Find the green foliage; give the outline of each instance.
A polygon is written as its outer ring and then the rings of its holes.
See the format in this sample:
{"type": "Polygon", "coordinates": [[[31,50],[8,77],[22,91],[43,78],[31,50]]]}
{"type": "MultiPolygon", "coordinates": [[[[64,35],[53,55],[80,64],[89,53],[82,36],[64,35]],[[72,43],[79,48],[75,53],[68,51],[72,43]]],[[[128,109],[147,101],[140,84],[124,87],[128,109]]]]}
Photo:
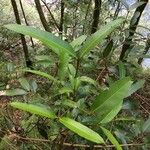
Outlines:
{"type": "Polygon", "coordinates": [[[126,77],[128,78],[124,78],[118,81],[111,86],[108,91],[106,90],[102,92],[101,93],[101,94],[97,96],[92,106],[92,111],[96,113],[97,119],[98,121],[102,123],[106,123],[110,121],[110,120],[114,118],[119,111],[118,107],[119,108],[121,109],[120,105],[121,106],[123,102],[123,98],[125,98],[128,91],[129,90],[132,83],[130,79],[130,78],[126,77]],[[115,114],[114,113],[114,112],[116,110],[118,110],[115,114]],[[115,108],[115,110],[114,110],[113,109],[115,108]]]}
{"type": "Polygon", "coordinates": [[[56,116],[49,107],[45,106],[41,104],[35,104],[37,105],[33,104],[29,104],[18,102],[14,102],[10,103],[11,106],[25,111],[35,114],[45,117],[52,118],[52,119],[56,118],[56,116]]]}
{"type": "Polygon", "coordinates": [[[103,41],[101,40],[103,40],[113,31],[118,27],[120,26],[120,24],[124,22],[124,19],[122,18],[115,20],[109,23],[96,32],[88,38],[87,39],[83,45],[83,46],[80,51],[80,58],[81,58],[86,55],[86,54],[90,52],[90,50],[94,48],[97,45],[103,41]]]}
{"type": "MultiPolygon", "coordinates": [[[[100,125],[109,126],[115,121],[119,123],[114,125],[118,130],[117,125],[122,121],[134,121],[123,116],[119,117],[121,109],[123,109],[124,101],[126,102],[125,98],[129,97],[133,93],[143,86],[144,82],[142,81],[137,81],[136,83],[132,84],[133,83],[130,77],[127,77],[126,69],[124,63],[120,62],[119,65],[119,79],[108,77],[111,82],[110,86],[104,85],[103,86],[100,80],[104,78],[99,75],[96,77],[93,71],[84,69],[88,66],[97,71],[96,74],[102,69],[96,65],[101,59],[106,61],[108,59],[113,48],[113,42],[107,45],[104,50],[92,55],[94,60],[93,61],[95,66],[93,67],[91,61],[86,57],[90,56],[89,52],[94,49],[97,45],[102,43],[105,39],[108,36],[124,22],[123,18],[118,19],[110,22],[95,33],[88,37],[83,35],[69,43],[52,34],[32,27],[12,24],[4,26],[7,28],[22,34],[28,35],[41,41],[46,46],[56,53],[58,57],[54,58],[53,52],[51,56],[42,54],[35,57],[36,60],[44,62],[47,69],[42,69],[40,72],[39,69],[32,70],[26,69],[21,69],[21,72],[30,73],[30,78],[36,78],[36,80],[41,82],[38,83],[33,80],[22,77],[18,79],[19,84],[23,89],[5,90],[8,96],[24,95],[25,102],[12,102],[9,104],[13,107],[30,113],[30,115],[24,114],[33,121],[23,123],[23,128],[28,135],[40,136],[53,140],[59,140],[59,136],[67,134],[67,140],[70,142],[88,143],[88,141],[100,144],[104,144],[105,134],[109,140],[118,150],[122,149],[118,142],[111,132],[100,125]],[[89,141],[80,140],[77,134],[89,141]],[[62,124],[67,128],[67,132],[63,133],[66,129],[64,130],[62,124]],[[36,127],[32,129],[33,123],[35,123],[36,127]],[[55,130],[57,135],[51,135],[55,130]],[[31,126],[31,130],[24,129],[31,126]],[[32,102],[26,103],[29,99],[32,102]],[[33,117],[33,113],[38,116],[33,117]],[[104,134],[103,135],[100,129],[101,128],[104,134]],[[98,56],[101,52],[102,56],[98,56]],[[52,127],[54,131],[50,131],[52,127]],[[69,128],[72,132],[68,132],[69,128]],[[38,76],[42,77],[39,80],[38,76]],[[49,60],[53,57],[52,61],[49,60]],[[51,66],[47,65],[51,63],[51,66]],[[38,75],[36,77],[32,75],[38,75]]],[[[105,71],[107,68],[107,63],[105,62],[105,71]]],[[[143,127],[145,132],[145,127],[143,127]]]]}
{"type": "Polygon", "coordinates": [[[93,142],[98,143],[104,143],[103,138],[98,134],[92,130],[78,122],[76,122],[76,121],[69,118],[64,117],[59,119],[62,124],[63,124],[68,128],[82,137],[83,137],[93,142]]]}
{"type": "Polygon", "coordinates": [[[103,127],[100,128],[103,130],[103,131],[105,135],[106,135],[113,145],[115,145],[116,149],[117,150],[122,150],[122,148],[116,139],[111,133],[110,131],[103,127]]]}
{"type": "Polygon", "coordinates": [[[73,49],[70,45],[70,44],[64,41],[63,41],[58,37],[57,37],[50,33],[45,31],[42,31],[42,30],[31,27],[20,25],[15,24],[11,24],[9,25],[5,25],[5,27],[18,33],[25,34],[23,35],[28,35],[39,40],[45,45],[49,48],[53,50],[56,54],[61,55],[60,51],[63,51],[64,53],[68,52],[67,53],[73,56],[75,56],[74,50],[73,49]]]}

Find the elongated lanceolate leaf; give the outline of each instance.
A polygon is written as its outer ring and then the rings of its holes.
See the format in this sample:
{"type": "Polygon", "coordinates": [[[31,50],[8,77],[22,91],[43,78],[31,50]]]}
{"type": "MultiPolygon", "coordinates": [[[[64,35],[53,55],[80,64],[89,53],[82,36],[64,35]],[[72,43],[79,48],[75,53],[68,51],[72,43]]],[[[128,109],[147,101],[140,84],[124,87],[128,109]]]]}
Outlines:
{"type": "Polygon", "coordinates": [[[112,144],[116,147],[116,150],[122,150],[122,148],[116,139],[112,134],[110,131],[103,127],[100,128],[102,129],[104,133],[112,144]]]}
{"type": "Polygon", "coordinates": [[[60,52],[61,54],[59,58],[59,64],[58,75],[60,80],[63,81],[67,74],[68,68],[68,66],[70,58],[68,54],[63,52],[63,51],[60,52]]]}
{"type": "Polygon", "coordinates": [[[29,112],[33,114],[39,115],[45,117],[50,118],[52,119],[57,118],[57,117],[50,108],[42,104],[31,104],[19,102],[13,102],[9,104],[11,105],[11,106],[22,110],[25,111],[29,112]]]}
{"type": "Polygon", "coordinates": [[[80,51],[80,58],[81,58],[86,54],[98,44],[100,44],[102,41],[103,40],[113,31],[118,27],[119,27],[122,22],[123,24],[124,19],[123,18],[119,18],[119,19],[112,21],[106,25],[102,27],[100,27],[102,28],[93,34],[88,38],[87,39],[83,45],[83,46],[80,51]]]}
{"type": "Polygon", "coordinates": [[[126,70],[124,65],[123,62],[120,61],[118,65],[119,73],[120,79],[125,77],[126,75],[126,70]]]}
{"type": "Polygon", "coordinates": [[[92,84],[96,86],[97,85],[96,81],[89,77],[85,76],[80,76],[82,77],[78,77],[79,80],[83,82],[86,82],[92,84]]]}
{"type": "Polygon", "coordinates": [[[87,36],[85,35],[83,35],[79,37],[72,41],[70,44],[73,48],[75,48],[79,46],[86,40],[87,36]]]}
{"type": "Polygon", "coordinates": [[[60,50],[66,52],[71,55],[75,57],[75,53],[71,45],[68,43],[62,40],[58,37],[54,35],[53,34],[46,31],[43,31],[39,29],[32,27],[22,25],[14,24],[7,24],[9,25],[5,25],[5,27],[16,32],[21,34],[28,35],[39,40],[46,46],[51,49],[57,54],[59,55],[60,54],[59,52],[60,50]]]}
{"type": "Polygon", "coordinates": [[[102,137],[97,133],[89,128],[78,122],[72,119],[65,117],[63,117],[59,119],[60,122],[72,131],[79,135],[79,136],[83,137],[88,140],[96,143],[104,143],[104,141],[102,137]]]}
{"type": "Polygon", "coordinates": [[[118,113],[119,109],[121,109],[120,105],[118,104],[122,104],[123,100],[126,96],[128,94],[128,90],[130,89],[132,82],[129,77],[126,77],[117,81],[107,90],[103,91],[98,95],[93,103],[92,108],[93,112],[95,112],[97,116],[99,122],[103,121],[101,120],[106,120],[105,122],[109,120],[110,122],[113,118],[114,116],[115,118],[114,114],[118,113]],[[118,109],[117,110],[117,112],[113,113],[114,108],[118,109]],[[115,107],[118,106],[118,108],[115,107]],[[111,114],[113,115],[110,115],[111,114]],[[111,117],[111,120],[110,119],[111,117]]]}
{"type": "Polygon", "coordinates": [[[35,70],[28,70],[24,69],[23,71],[32,73],[40,76],[48,79],[55,82],[60,82],[52,76],[44,72],[39,71],[35,70]]]}
{"type": "Polygon", "coordinates": [[[101,123],[107,123],[111,121],[118,113],[121,109],[122,107],[122,102],[124,101],[122,101],[118,104],[108,113],[107,114],[100,122],[101,123]]]}
{"type": "Polygon", "coordinates": [[[112,50],[113,46],[113,40],[111,39],[105,48],[103,52],[103,57],[106,58],[108,57],[112,50]]]}
{"type": "Polygon", "coordinates": [[[145,82],[145,80],[140,80],[136,82],[137,83],[132,84],[128,94],[127,97],[129,96],[141,88],[142,88],[145,82]]]}

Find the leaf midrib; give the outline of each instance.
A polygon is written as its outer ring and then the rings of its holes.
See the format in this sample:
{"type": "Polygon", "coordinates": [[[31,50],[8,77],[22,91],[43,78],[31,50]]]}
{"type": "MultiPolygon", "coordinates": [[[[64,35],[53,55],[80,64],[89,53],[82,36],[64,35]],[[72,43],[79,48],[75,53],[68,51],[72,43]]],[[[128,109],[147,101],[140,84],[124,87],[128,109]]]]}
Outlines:
{"type": "Polygon", "coordinates": [[[118,90],[113,94],[105,101],[98,107],[93,111],[95,111],[101,107],[101,105],[105,104],[108,100],[112,98],[115,94],[123,88],[124,88],[124,87],[127,83],[128,85],[130,81],[129,81],[126,83],[118,90]]]}

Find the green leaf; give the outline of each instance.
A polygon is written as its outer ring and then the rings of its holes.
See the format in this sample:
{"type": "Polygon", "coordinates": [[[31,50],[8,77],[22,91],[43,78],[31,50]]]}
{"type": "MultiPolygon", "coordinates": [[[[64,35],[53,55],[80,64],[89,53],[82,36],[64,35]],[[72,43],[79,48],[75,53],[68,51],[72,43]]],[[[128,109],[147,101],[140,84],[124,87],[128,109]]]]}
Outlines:
{"type": "Polygon", "coordinates": [[[37,104],[39,105],[35,104],[31,104],[19,102],[13,102],[9,104],[11,105],[11,106],[15,108],[20,109],[24,111],[30,112],[30,113],[38,115],[45,117],[50,118],[52,119],[57,118],[57,117],[50,108],[42,104],[37,104]]]}
{"type": "Polygon", "coordinates": [[[122,22],[123,24],[124,19],[123,18],[119,18],[119,19],[112,21],[106,25],[102,27],[100,27],[102,28],[93,34],[88,38],[87,39],[83,45],[83,46],[80,51],[80,58],[82,58],[84,56],[92,49],[98,44],[100,44],[102,41],[103,40],[113,31],[118,27],[119,27],[122,22]]]}
{"type": "Polygon", "coordinates": [[[88,140],[96,143],[104,143],[104,141],[102,137],[97,133],[89,128],[78,122],[72,119],[65,117],[63,117],[59,119],[60,122],[72,131],[79,135],[79,136],[83,137],[88,140]]]}
{"type": "Polygon", "coordinates": [[[142,131],[145,132],[150,132],[150,115],[148,119],[146,122],[145,122],[142,128],[142,131]]]}
{"type": "Polygon", "coordinates": [[[108,113],[107,114],[100,122],[101,123],[107,123],[111,121],[118,113],[121,109],[122,107],[122,100],[121,103],[118,104],[108,113]]]}
{"type": "Polygon", "coordinates": [[[32,73],[43,77],[55,82],[60,82],[52,76],[44,72],[39,71],[35,70],[28,70],[24,69],[23,71],[32,73]]]}
{"type": "Polygon", "coordinates": [[[103,91],[98,95],[93,103],[92,108],[93,112],[95,112],[97,117],[99,121],[100,122],[104,120],[106,120],[105,122],[109,120],[110,122],[110,118],[113,119],[114,115],[115,114],[118,113],[119,109],[120,109],[120,105],[118,104],[122,104],[123,100],[126,96],[128,93],[128,91],[132,83],[132,82],[129,77],[126,77],[117,81],[113,84],[111,86],[108,90],[103,91]],[[117,111],[114,113],[113,112],[113,111],[116,106],[117,111]]]}
{"type": "Polygon", "coordinates": [[[71,93],[74,91],[70,88],[68,87],[64,87],[60,89],[59,88],[59,93],[61,94],[68,93],[66,94],[71,93]]]}
{"type": "Polygon", "coordinates": [[[71,64],[69,64],[68,67],[69,72],[74,78],[76,74],[76,70],[75,67],[71,64]]]}
{"type": "Polygon", "coordinates": [[[7,71],[9,72],[13,72],[15,69],[15,67],[13,63],[7,63],[7,71]]]}
{"type": "Polygon", "coordinates": [[[98,83],[94,80],[86,76],[80,76],[82,77],[78,77],[78,78],[80,81],[89,83],[94,85],[95,87],[97,84],[98,83]]]}
{"type": "Polygon", "coordinates": [[[17,88],[18,89],[6,90],[4,95],[7,96],[16,96],[28,94],[27,93],[25,90],[17,88]]]}
{"type": "Polygon", "coordinates": [[[77,102],[75,102],[71,100],[64,100],[64,102],[63,100],[61,104],[72,108],[77,108],[78,107],[77,102]]]}
{"type": "Polygon", "coordinates": [[[28,81],[24,78],[20,78],[19,81],[19,82],[24,89],[28,91],[30,91],[30,85],[28,81]]]}
{"type": "Polygon", "coordinates": [[[145,80],[140,80],[136,82],[137,83],[132,84],[127,96],[128,97],[129,96],[141,88],[142,88],[145,82],[145,80]]]}
{"type": "Polygon", "coordinates": [[[69,55],[66,53],[65,54],[62,50],[59,61],[59,66],[58,75],[60,80],[63,81],[67,74],[69,61],[70,59],[69,55]]]}
{"type": "Polygon", "coordinates": [[[37,55],[39,56],[35,56],[35,59],[39,61],[43,60],[47,60],[50,61],[52,59],[47,55],[37,55]]]}
{"type": "Polygon", "coordinates": [[[75,53],[71,45],[68,43],[62,40],[58,37],[54,35],[53,34],[46,31],[43,31],[39,29],[32,27],[22,25],[14,24],[7,24],[9,25],[5,25],[5,27],[16,32],[21,34],[28,35],[41,41],[44,45],[53,50],[56,54],[60,55],[60,50],[66,53],[66,52],[72,56],[76,57],[75,54],[75,53]]]}
{"type": "Polygon", "coordinates": [[[103,56],[104,58],[108,57],[113,47],[113,40],[111,39],[105,48],[103,52],[103,56]]]}
{"type": "Polygon", "coordinates": [[[70,44],[73,48],[75,48],[79,46],[86,40],[87,36],[85,35],[83,35],[79,37],[72,41],[70,44]]]}
{"type": "Polygon", "coordinates": [[[41,60],[35,63],[42,66],[45,68],[49,67],[51,65],[51,61],[47,60],[41,60]]]}
{"type": "Polygon", "coordinates": [[[30,83],[30,87],[32,92],[36,92],[38,87],[38,86],[35,80],[30,80],[29,85],[30,83]]]}
{"type": "Polygon", "coordinates": [[[46,55],[37,55],[39,56],[35,56],[35,59],[38,61],[36,63],[40,65],[41,65],[46,68],[47,67],[51,65],[53,60],[48,56],[46,55]]]}
{"type": "Polygon", "coordinates": [[[125,77],[126,75],[126,70],[124,65],[123,62],[120,61],[118,65],[119,71],[119,73],[120,79],[125,77]]]}
{"type": "Polygon", "coordinates": [[[110,131],[103,127],[101,127],[101,128],[106,136],[107,136],[109,140],[116,148],[116,150],[122,150],[122,148],[116,139],[112,134],[110,131]]]}

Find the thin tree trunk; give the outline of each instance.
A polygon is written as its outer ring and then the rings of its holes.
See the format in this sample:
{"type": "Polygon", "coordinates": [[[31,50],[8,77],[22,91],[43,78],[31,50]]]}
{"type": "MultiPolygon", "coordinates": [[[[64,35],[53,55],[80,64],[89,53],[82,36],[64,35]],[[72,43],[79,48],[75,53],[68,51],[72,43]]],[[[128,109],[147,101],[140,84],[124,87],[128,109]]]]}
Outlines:
{"type": "Polygon", "coordinates": [[[117,18],[121,8],[121,2],[119,0],[118,3],[114,16],[114,20],[117,18]]]}
{"type": "MultiPolygon", "coordinates": [[[[27,26],[29,26],[28,22],[26,18],[25,12],[23,7],[22,2],[23,1],[19,0],[20,5],[24,19],[27,26]]],[[[34,43],[32,37],[30,37],[31,42],[32,46],[33,47],[34,47],[34,43]]]]}
{"type": "MultiPolygon", "coordinates": [[[[29,57],[28,49],[24,35],[21,34],[21,40],[23,48],[25,58],[26,64],[27,67],[32,68],[32,63],[29,57]]],[[[19,13],[16,2],[15,0],[11,0],[11,2],[13,9],[17,24],[21,24],[21,22],[20,18],[19,13]]]]}
{"type": "Polygon", "coordinates": [[[91,34],[96,32],[98,27],[99,22],[99,18],[101,7],[101,0],[95,0],[95,6],[93,14],[93,19],[91,31],[91,34]]]}
{"type": "Polygon", "coordinates": [[[132,44],[132,40],[135,32],[137,28],[137,26],[141,17],[142,14],[148,2],[148,0],[142,0],[139,2],[144,2],[144,4],[143,4],[136,8],[136,9],[132,18],[130,22],[129,31],[129,35],[125,40],[125,42],[122,48],[122,50],[120,56],[120,60],[121,60],[123,61],[127,53],[128,52],[132,49],[133,45],[132,44]]]}
{"type": "MultiPolygon", "coordinates": [[[[150,36],[149,38],[150,35],[148,35],[148,36],[145,49],[143,53],[143,55],[146,55],[148,52],[150,48],[150,36]]],[[[143,57],[142,57],[138,59],[138,64],[141,64],[143,60],[143,57]]]]}
{"type": "Polygon", "coordinates": [[[64,17],[64,8],[65,10],[64,4],[64,0],[61,0],[61,15],[60,19],[59,32],[62,38],[63,31],[64,17]]]}
{"type": "Polygon", "coordinates": [[[48,24],[44,15],[44,13],[42,9],[42,7],[40,3],[40,0],[34,0],[35,4],[36,4],[36,8],[38,12],[39,16],[43,26],[46,31],[50,32],[50,28],[49,28],[48,24]]]}
{"type": "Polygon", "coordinates": [[[59,26],[56,21],[53,14],[52,13],[46,2],[43,0],[41,0],[47,9],[53,21],[55,26],[57,27],[55,28],[59,30],[59,26]]]}
{"type": "Polygon", "coordinates": [[[86,12],[84,20],[83,29],[82,34],[84,34],[85,33],[87,20],[88,15],[90,7],[92,0],[89,0],[86,12]]]}

